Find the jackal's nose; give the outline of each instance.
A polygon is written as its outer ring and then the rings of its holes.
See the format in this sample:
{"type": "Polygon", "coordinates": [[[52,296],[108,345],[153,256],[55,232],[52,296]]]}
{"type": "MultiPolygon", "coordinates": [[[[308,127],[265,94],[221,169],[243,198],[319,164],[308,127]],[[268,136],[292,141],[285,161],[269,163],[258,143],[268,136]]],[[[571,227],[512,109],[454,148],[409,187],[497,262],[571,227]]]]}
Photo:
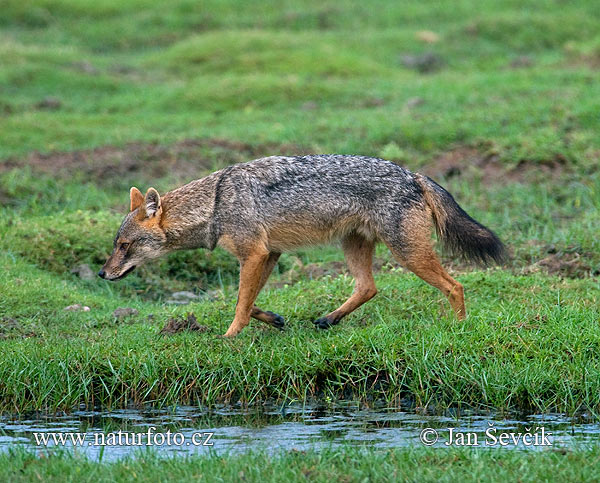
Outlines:
{"type": "Polygon", "coordinates": [[[98,276],[104,279],[106,277],[106,273],[105,273],[104,269],[102,269],[98,272],[98,276]]]}

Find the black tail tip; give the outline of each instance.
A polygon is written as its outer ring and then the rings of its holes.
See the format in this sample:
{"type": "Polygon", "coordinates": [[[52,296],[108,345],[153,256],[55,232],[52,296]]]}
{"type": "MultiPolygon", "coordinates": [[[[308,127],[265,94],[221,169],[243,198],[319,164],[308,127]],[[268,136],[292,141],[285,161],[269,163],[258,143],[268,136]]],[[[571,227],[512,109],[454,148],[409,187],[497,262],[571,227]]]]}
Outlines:
{"type": "Polygon", "coordinates": [[[507,249],[503,242],[492,232],[488,230],[487,236],[485,236],[476,238],[473,243],[462,249],[467,258],[483,266],[502,265],[506,263],[509,258],[507,249]]]}
{"type": "Polygon", "coordinates": [[[448,253],[465,261],[474,263],[481,266],[502,265],[509,259],[508,252],[505,245],[502,242],[493,232],[475,222],[476,223],[463,225],[460,230],[456,225],[443,242],[448,253]]]}

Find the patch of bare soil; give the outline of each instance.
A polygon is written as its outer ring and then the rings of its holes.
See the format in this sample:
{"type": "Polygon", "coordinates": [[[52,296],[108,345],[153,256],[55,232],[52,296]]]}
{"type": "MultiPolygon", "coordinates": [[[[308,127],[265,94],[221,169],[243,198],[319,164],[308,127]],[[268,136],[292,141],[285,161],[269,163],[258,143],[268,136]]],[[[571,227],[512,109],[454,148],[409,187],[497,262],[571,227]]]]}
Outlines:
{"type": "Polygon", "coordinates": [[[0,340],[3,339],[17,338],[19,337],[24,338],[37,337],[37,333],[30,331],[26,331],[20,322],[16,319],[8,316],[3,316],[5,317],[0,318],[0,340]]]}
{"type": "Polygon", "coordinates": [[[586,67],[595,70],[600,68],[600,49],[595,49],[584,51],[579,50],[576,45],[568,41],[565,47],[565,57],[562,64],[571,67],[586,67]]]}
{"type": "Polygon", "coordinates": [[[563,155],[557,155],[551,159],[538,161],[524,159],[513,165],[508,166],[502,162],[497,154],[491,153],[485,153],[475,147],[459,147],[441,154],[417,171],[435,179],[446,179],[456,177],[460,177],[468,179],[480,178],[485,183],[534,182],[544,180],[556,180],[569,173],[568,161],[563,155]]]}
{"type": "Polygon", "coordinates": [[[543,271],[552,275],[556,275],[568,278],[585,278],[600,275],[600,269],[594,267],[594,254],[592,253],[583,251],[573,246],[569,246],[564,249],[558,249],[553,246],[547,246],[544,251],[546,256],[525,268],[524,273],[533,273],[543,271]]]}
{"type": "Polygon", "coordinates": [[[210,327],[199,325],[195,316],[193,313],[188,313],[186,317],[176,318],[170,318],[165,326],[158,334],[165,335],[170,335],[186,331],[196,331],[202,333],[210,331],[210,327]]]}
{"type": "Polygon", "coordinates": [[[536,263],[545,269],[550,274],[555,274],[570,278],[583,278],[600,274],[600,272],[596,270],[594,271],[590,265],[579,254],[575,253],[576,254],[562,254],[564,255],[552,254],[536,263]]]}
{"type": "Polygon", "coordinates": [[[0,333],[4,334],[6,332],[10,330],[19,329],[20,325],[17,319],[11,317],[5,316],[0,319],[0,333]]]}
{"type": "Polygon", "coordinates": [[[105,146],[87,150],[45,153],[33,152],[26,158],[9,158],[0,164],[0,172],[15,168],[30,166],[34,171],[61,177],[70,177],[75,173],[81,173],[99,185],[130,175],[141,175],[145,178],[157,178],[168,174],[183,179],[197,178],[200,173],[222,165],[245,161],[258,157],[281,154],[300,154],[307,151],[295,145],[272,143],[257,145],[222,139],[188,139],[169,145],[155,143],[133,142],[120,147],[114,146],[105,146]]]}
{"type": "MultiPolygon", "coordinates": [[[[553,245],[547,245],[535,240],[531,240],[528,245],[537,247],[541,253],[533,263],[523,261],[522,256],[514,255],[512,247],[508,247],[509,253],[508,262],[502,267],[517,274],[545,273],[565,278],[578,279],[592,277],[600,275],[600,266],[598,262],[598,255],[591,252],[584,251],[579,247],[571,245],[559,249],[553,245]]],[[[442,265],[451,273],[465,273],[477,268],[477,265],[459,260],[446,256],[442,256],[442,265]]]]}

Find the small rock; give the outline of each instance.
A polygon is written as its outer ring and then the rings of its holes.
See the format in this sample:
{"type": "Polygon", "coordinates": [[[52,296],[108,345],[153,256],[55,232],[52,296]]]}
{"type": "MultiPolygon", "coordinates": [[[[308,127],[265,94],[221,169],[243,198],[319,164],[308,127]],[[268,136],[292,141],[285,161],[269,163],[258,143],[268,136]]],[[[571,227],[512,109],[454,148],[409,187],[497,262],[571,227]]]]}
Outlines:
{"type": "Polygon", "coordinates": [[[172,293],[170,298],[165,302],[171,304],[183,305],[188,304],[194,300],[200,299],[200,297],[192,292],[188,291],[181,291],[172,293]]]}
{"type": "Polygon", "coordinates": [[[176,292],[172,293],[171,297],[177,299],[196,299],[200,298],[198,295],[190,291],[179,291],[181,292],[176,292]]]}
{"type": "Polygon", "coordinates": [[[428,52],[418,55],[404,55],[401,57],[401,61],[404,66],[414,69],[422,73],[430,73],[439,70],[445,63],[444,59],[440,56],[432,52],[428,52]]]}
{"type": "Polygon", "coordinates": [[[94,271],[93,271],[88,264],[81,264],[69,270],[83,280],[91,280],[95,279],[96,275],[94,271]]]}
{"type": "Polygon", "coordinates": [[[412,97],[407,100],[405,104],[405,108],[410,109],[417,107],[425,103],[425,100],[421,97],[412,97]]]}
{"type": "Polygon", "coordinates": [[[73,64],[73,68],[74,67],[82,72],[87,73],[85,74],[95,75],[99,74],[99,70],[93,65],[88,61],[81,61],[83,62],[78,62],[73,64]]]}
{"type": "Polygon", "coordinates": [[[3,329],[14,329],[20,326],[17,319],[10,317],[6,316],[1,318],[0,330],[3,329]]]}
{"type": "Polygon", "coordinates": [[[81,311],[86,312],[90,311],[90,307],[81,305],[82,304],[73,304],[75,305],[71,305],[64,308],[64,310],[69,311],[81,311]]]}
{"type": "Polygon", "coordinates": [[[140,312],[136,309],[127,307],[121,307],[114,310],[113,315],[117,320],[121,320],[127,317],[136,315],[140,312]]]}
{"type": "Polygon", "coordinates": [[[53,110],[61,109],[62,103],[58,98],[52,96],[48,96],[43,99],[34,106],[38,109],[53,110]]]}
{"type": "Polygon", "coordinates": [[[317,103],[313,101],[307,101],[301,105],[301,109],[304,110],[308,111],[317,109],[319,107],[317,103]]]}
{"type": "Polygon", "coordinates": [[[423,30],[416,33],[416,38],[421,41],[430,44],[435,43],[439,41],[439,35],[432,31],[427,30],[423,30]]]}

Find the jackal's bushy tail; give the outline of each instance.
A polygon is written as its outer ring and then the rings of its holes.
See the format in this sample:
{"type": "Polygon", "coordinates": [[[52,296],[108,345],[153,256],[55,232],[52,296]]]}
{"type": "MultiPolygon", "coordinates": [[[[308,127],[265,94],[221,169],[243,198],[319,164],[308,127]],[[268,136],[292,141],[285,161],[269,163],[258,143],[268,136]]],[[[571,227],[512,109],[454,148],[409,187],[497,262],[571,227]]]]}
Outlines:
{"type": "Polygon", "coordinates": [[[425,176],[419,175],[418,179],[424,191],[424,197],[432,212],[437,234],[443,245],[444,249],[452,255],[481,264],[486,265],[492,262],[501,263],[506,259],[506,250],[504,245],[493,232],[472,218],[460,207],[451,194],[434,181],[425,176]]]}

